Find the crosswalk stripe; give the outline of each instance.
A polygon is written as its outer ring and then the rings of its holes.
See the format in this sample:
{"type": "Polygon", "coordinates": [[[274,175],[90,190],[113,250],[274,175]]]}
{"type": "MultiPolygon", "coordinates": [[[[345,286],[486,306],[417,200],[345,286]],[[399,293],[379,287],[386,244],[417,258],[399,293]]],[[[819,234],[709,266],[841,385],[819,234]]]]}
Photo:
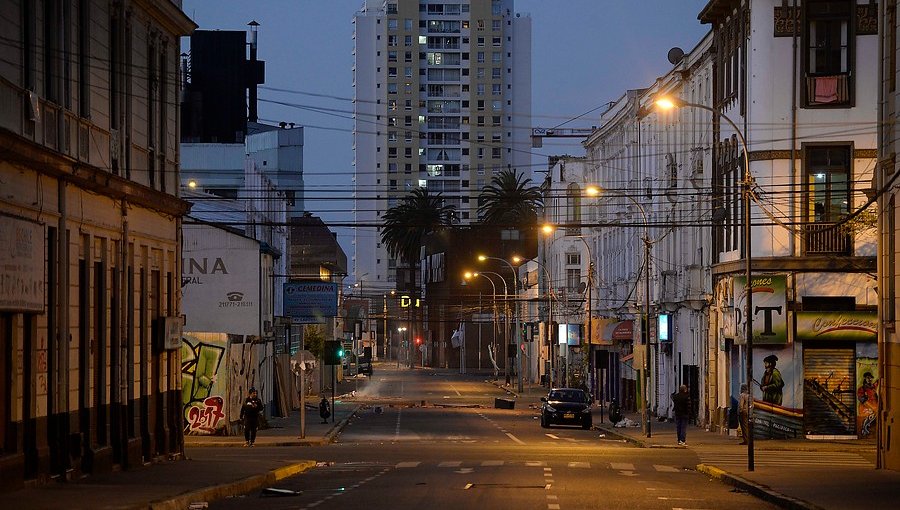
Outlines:
{"type": "Polygon", "coordinates": [[[460,461],[445,461],[447,462],[442,462],[438,464],[438,467],[458,467],[462,464],[461,463],[460,461]]]}
{"type": "Polygon", "coordinates": [[[632,471],[635,469],[634,464],[630,463],[610,463],[611,469],[615,470],[626,471],[632,471]]]}
{"type": "Polygon", "coordinates": [[[414,468],[420,465],[422,463],[417,461],[416,461],[413,461],[409,462],[401,462],[399,463],[394,467],[399,468],[414,468]]]}
{"type": "Polygon", "coordinates": [[[504,461],[500,460],[492,460],[488,461],[483,461],[480,466],[487,467],[500,466],[504,465],[504,461]]]}
{"type": "Polygon", "coordinates": [[[590,468],[590,463],[586,462],[569,462],[567,467],[574,468],[590,468]]]}
{"type": "Polygon", "coordinates": [[[532,467],[540,467],[545,466],[545,462],[543,461],[527,461],[525,466],[532,467]]]}
{"type": "Polygon", "coordinates": [[[658,465],[654,464],[653,466],[656,471],[663,472],[680,472],[680,470],[679,469],[672,466],[664,465],[658,465]]]}

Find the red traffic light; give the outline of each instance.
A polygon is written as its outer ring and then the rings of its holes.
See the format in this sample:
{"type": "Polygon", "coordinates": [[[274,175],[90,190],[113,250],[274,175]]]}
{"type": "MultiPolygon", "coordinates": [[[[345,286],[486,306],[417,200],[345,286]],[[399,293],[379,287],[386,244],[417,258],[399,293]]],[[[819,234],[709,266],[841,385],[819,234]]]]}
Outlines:
{"type": "Polygon", "coordinates": [[[421,338],[417,337],[416,337],[415,341],[417,345],[420,345],[422,342],[421,338]]]}

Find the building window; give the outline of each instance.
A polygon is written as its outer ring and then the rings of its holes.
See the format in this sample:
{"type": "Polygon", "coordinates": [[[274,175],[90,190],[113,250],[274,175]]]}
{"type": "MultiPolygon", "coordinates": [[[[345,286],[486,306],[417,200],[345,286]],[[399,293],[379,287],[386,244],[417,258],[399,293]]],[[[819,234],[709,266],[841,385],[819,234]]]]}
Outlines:
{"type": "Polygon", "coordinates": [[[566,268],[566,286],[568,291],[573,292],[577,292],[580,290],[581,278],[581,268],[566,268]]]}
{"type": "Polygon", "coordinates": [[[501,77],[501,68],[495,68],[492,68],[492,78],[495,79],[500,79],[501,77]]]}
{"type": "Polygon", "coordinates": [[[806,101],[808,106],[829,105],[850,105],[851,99],[853,56],[853,36],[851,21],[852,9],[857,2],[829,0],[831,1],[810,1],[805,4],[806,20],[804,30],[806,81],[806,101]]]}
{"type": "Polygon", "coordinates": [[[498,64],[501,63],[502,59],[502,52],[492,52],[492,63],[498,64]]]}
{"type": "Polygon", "coordinates": [[[501,157],[501,153],[502,149],[499,147],[493,147],[492,150],[492,158],[495,159],[500,159],[501,157]]]}
{"type": "Polygon", "coordinates": [[[581,254],[578,252],[571,252],[565,254],[566,260],[566,265],[579,265],[580,267],[581,261],[581,254]]]}
{"type": "Polygon", "coordinates": [[[480,51],[478,52],[477,53],[477,63],[484,63],[485,61],[485,52],[481,51],[480,51]]]}
{"type": "Polygon", "coordinates": [[[806,188],[805,192],[806,202],[804,206],[806,218],[806,253],[839,254],[850,254],[850,237],[845,230],[836,227],[836,224],[849,214],[851,197],[851,159],[849,146],[815,146],[806,149],[806,188]]]}
{"type": "Polygon", "coordinates": [[[495,19],[493,20],[492,21],[492,31],[500,31],[502,26],[502,23],[500,19],[495,19]]]}

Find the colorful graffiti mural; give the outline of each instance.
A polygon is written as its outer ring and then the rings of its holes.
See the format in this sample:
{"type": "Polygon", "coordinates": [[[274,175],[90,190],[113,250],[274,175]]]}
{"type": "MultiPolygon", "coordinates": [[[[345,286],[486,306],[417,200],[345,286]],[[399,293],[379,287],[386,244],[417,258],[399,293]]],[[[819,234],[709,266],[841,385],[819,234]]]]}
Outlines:
{"type": "Polygon", "coordinates": [[[203,435],[218,434],[226,425],[225,419],[226,413],[223,385],[219,383],[219,372],[225,353],[225,342],[210,338],[202,340],[191,335],[182,338],[181,356],[182,396],[186,434],[203,435]]]}
{"type": "Polygon", "coordinates": [[[780,349],[754,348],[754,383],[751,388],[754,399],[754,435],[763,438],[790,438],[801,437],[803,433],[803,413],[799,397],[802,393],[799,381],[794,345],[780,349]]]}
{"type": "Polygon", "coordinates": [[[874,436],[878,407],[878,385],[880,381],[877,378],[878,371],[877,358],[856,358],[856,394],[857,408],[856,419],[857,433],[860,438],[868,438],[874,436]]]}

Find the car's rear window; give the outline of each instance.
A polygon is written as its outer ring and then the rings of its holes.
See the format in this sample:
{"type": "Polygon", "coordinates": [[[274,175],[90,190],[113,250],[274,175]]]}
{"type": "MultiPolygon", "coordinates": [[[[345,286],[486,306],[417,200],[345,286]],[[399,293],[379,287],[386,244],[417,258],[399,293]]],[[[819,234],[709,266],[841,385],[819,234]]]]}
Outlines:
{"type": "Polygon", "coordinates": [[[550,392],[548,399],[553,401],[574,402],[583,402],[586,400],[583,392],[574,390],[561,390],[550,392]]]}

